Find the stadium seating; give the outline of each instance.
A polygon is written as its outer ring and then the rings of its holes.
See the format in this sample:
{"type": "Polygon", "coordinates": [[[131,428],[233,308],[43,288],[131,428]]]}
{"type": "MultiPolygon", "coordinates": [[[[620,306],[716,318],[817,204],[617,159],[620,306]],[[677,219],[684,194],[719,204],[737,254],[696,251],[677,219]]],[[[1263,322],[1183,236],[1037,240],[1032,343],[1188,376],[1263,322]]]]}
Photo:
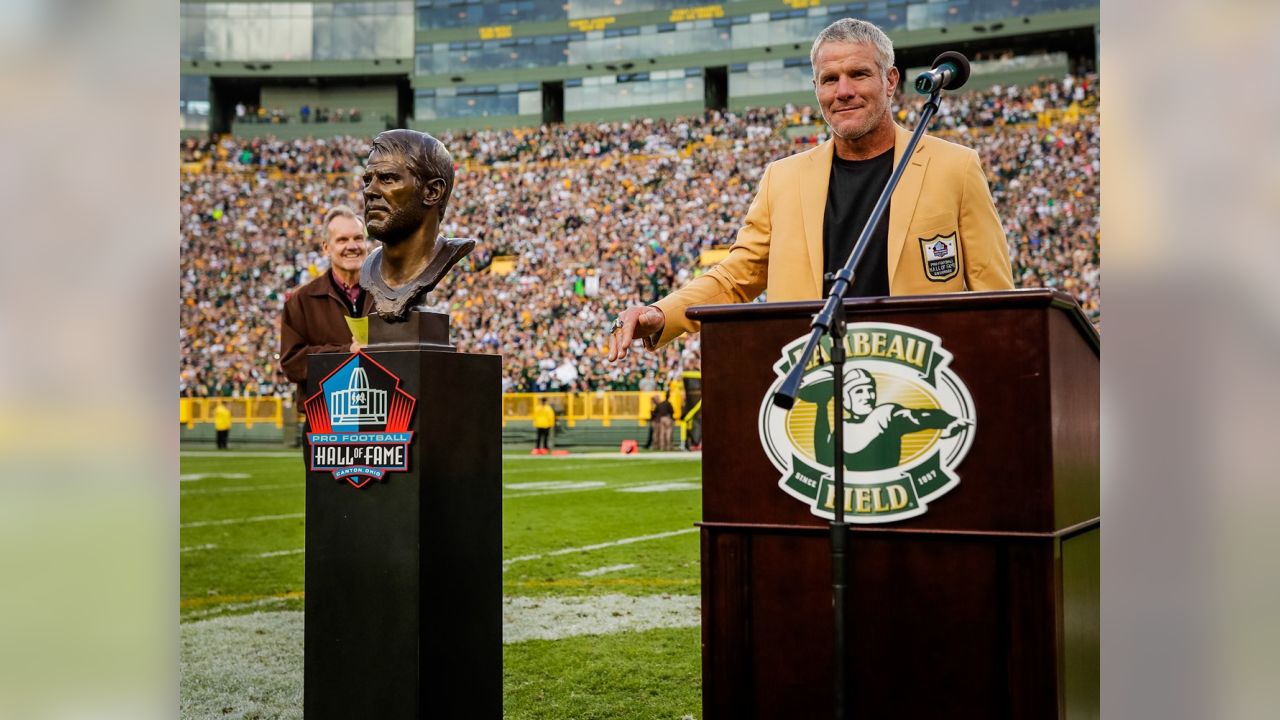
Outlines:
{"type": "MultiPolygon", "coordinates": [[[[511,392],[634,390],[666,387],[684,363],[697,362],[696,336],[656,354],[635,354],[618,366],[602,362],[611,318],[624,306],[653,300],[702,271],[701,254],[730,244],[766,164],[825,139],[824,126],[811,108],[783,107],[732,114],[713,112],[672,121],[648,120],[441,135],[460,168],[442,231],[478,240],[477,250],[455,270],[434,301],[452,315],[454,338],[460,350],[504,355],[504,390],[511,392]]],[[[181,146],[181,396],[288,396],[293,390],[278,368],[278,319],[287,292],[326,268],[319,247],[322,214],[334,204],[362,207],[358,170],[370,147],[368,136],[322,140],[186,140],[181,146]]],[[[979,150],[1008,237],[1017,285],[1057,287],[1075,296],[1095,323],[1100,323],[1098,78],[1068,77],[1024,87],[991,87],[947,98],[934,133],[979,150]]],[[[895,110],[900,124],[912,125],[918,100],[906,97],[895,110]]]]}

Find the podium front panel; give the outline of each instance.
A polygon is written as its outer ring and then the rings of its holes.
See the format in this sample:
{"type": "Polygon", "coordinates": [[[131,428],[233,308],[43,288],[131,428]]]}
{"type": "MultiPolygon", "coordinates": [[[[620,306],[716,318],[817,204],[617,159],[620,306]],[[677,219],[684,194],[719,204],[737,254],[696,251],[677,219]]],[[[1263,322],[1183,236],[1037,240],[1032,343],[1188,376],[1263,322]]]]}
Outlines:
{"type": "MultiPolygon", "coordinates": [[[[969,390],[976,417],[973,442],[955,470],[960,482],[916,517],[880,524],[855,525],[849,532],[846,666],[849,670],[849,708],[852,717],[935,718],[1087,718],[1097,702],[1098,375],[1096,334],[1066,297],[1051,290],[849,301],[849,323],[893,323],[936,335],[952,356],[950,367],[969,390]]],[[[832,715],[833,661],[829,522],[778,486],[783,474],[772,464],[760,439],[759,418],[783,347],[806,334],[818,302],[694,308],[689,314],[702,322],[704,443],[702,532],[704,719],[826,718],[832,715]]]]}
{"type": "MultiPolygon", "coordinates": [[[[1097,518],[1097,466],[1097,353],[1062,314],[1043,295],[1012,292],[959,297],[929,296],[848,302],[849,322],[897,323],[937,335],[953,357],[949,365],[971,393],[976,415],[975,439],[957,469],[960,485],[929,505],[926,514],[893,523],[894,528],[1049,533],[1097,518]],[[1070,465],[1073,489],[1060,494],[1055,488],[1059,470],[1070,465]]],[[[815,302],[696,307],[689,313],[702,319],[704,465],[718,481],[704,485],[704,521],[825,527],[826,521],[778,488],[782,473],[769,461],[757,425],[760,407],[777,376],[772,367],[786,344],[807,335],[815,302]]]]}

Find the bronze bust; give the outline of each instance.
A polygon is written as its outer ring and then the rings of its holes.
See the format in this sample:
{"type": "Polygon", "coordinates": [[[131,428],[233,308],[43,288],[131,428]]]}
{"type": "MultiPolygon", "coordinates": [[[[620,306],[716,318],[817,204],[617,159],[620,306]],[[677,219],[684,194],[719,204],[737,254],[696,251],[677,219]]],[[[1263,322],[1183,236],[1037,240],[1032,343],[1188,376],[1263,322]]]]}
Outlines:
{"type": "Polygon", "coordinates": [[[383,244],[367,257],[360,272],[360,284],[374,297],[374,314],[388,321],[404,321],[410,309],[417,307],[424,296],[435,288],[452,267],[475,248],[475,240],[438,236],[439,227],[453,187],[454,175],[452,157],[443,144],[429,134],[406,129],[381,132],[373,141],[363,177],[364,217],[369,236],[383,244]]]}

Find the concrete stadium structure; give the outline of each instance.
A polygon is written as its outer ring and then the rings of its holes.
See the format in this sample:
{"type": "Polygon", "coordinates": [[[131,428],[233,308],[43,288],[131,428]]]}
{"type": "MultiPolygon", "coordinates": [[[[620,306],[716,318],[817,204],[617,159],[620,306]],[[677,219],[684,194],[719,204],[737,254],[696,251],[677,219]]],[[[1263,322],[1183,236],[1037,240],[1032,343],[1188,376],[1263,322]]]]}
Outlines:
{"type": "Polygon", "coordinates": [[[181,0],[181,112],[183,136],[230,132],[238,136],[314,137],[371,134],[392,126],[426,130],[527,127],[547,122],[607,121],[638,117],[673,117],[718,108],[811,104],[809,47],[818,30],[840,17],[860,17],[882,26],[895,42],[898,66],[908,80],[944,49],[960,50],[975,60],[974,83],[1024,82],[1043,76],[1097,69],[1099,0],[885,0],[845,3],[822,0],[729,0],[716,4],[670,0],[377,0],[359,3],[342,0],[181,0]],[[236,106],[278,111],[282,120],[257,122],[249,113],[239,117],[236,106]],[[327,122],[316,122],[318,109],[331,114],[327,122]],[[350,108],[359,109],[359,120],[350,120],[350,108]]]}

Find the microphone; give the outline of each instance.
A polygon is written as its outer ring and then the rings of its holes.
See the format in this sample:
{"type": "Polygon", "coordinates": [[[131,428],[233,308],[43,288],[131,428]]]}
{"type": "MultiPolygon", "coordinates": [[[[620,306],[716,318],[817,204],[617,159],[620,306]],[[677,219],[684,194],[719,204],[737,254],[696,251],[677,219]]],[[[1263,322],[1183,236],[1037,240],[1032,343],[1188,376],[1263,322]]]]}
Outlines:
{"type": "Polygon", "coordinates": [[[956,90],[963,86],[968,80],[970,73],[970,64],[963,54],[953,51],[948,51],[941,54],[935,59],[931,70],[923,72],[915,80],[915,89],[922,94],[932,94],[941,90],[956,90]]]}

